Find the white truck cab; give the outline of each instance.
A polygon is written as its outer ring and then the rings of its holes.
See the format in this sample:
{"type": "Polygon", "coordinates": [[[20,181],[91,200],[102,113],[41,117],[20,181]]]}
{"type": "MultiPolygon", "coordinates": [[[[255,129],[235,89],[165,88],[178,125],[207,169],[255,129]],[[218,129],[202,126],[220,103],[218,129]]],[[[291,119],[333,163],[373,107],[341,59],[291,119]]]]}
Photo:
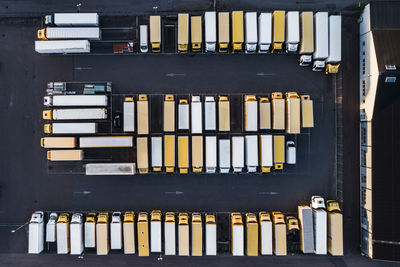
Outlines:
{"type": "Polygon", "coordinates": [[[286,146],[286,163],[289,164],[296,164],[296,147],[294,141],[287,141],[286,146]]]}
{"type": "Polygon", "coordinates": [[[46,242],[55,242],[56,240],[56,224],[57,222],[58,214],[53,212],[53,213],[50,214],[48,221],[46,225],[46,242]]]}
{"type": "Polygon", "coordinates": [[[146,25],[140,25],[140,51],[143,53],[147,53],[148,51],[148,26],[146,25]]]}
{"type": "Polygon", "coordinates": [[[323,198],[320,196],[312,196],[311,201],[311,207],[314,209],[325,209],[325,205],[324,198],[323,198]]]}

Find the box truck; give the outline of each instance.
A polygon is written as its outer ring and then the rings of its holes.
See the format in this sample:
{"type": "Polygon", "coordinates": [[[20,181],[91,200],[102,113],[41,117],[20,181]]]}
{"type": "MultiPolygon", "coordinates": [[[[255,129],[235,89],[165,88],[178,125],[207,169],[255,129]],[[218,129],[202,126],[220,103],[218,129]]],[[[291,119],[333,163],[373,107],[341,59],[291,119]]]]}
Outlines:
{"type": "Polygon", "coordinates": [[[189,14],[185,13],[182,13],[178,14],[178,53],[184,53],[188,52],[189,34],[189,14]]]}
{"type": "Polygon", "coordinates": [[[315,42],[313,57],[313,71],[321,71],[325,69],[325,61],[329,54],[328,48],[329,34],[328,36],[329,31],[328,22],[328,12],[317,12],[314,16],[315,37],[314,44],[315,42]]]}
{"type": "Polygon", "coordinates": [[[258,237],[259,233],[258,231],[259,229],[257,220],[257,216],[253,213],[246,213],[246,255],[249,256],[258,256],[258,248],[259,242],[258,237]]]}
{"type": "Polygon", "coordinates": [[[220,139],[218,140],[219,144],[219,169],[220,173],[229,173],[231,168],[231,146],[230,139],[220,139]]]}
{"type": "Polygon", "coordinates": [[[326,74],[331,73],[337,73],[340,65],[341,59],[341,16],[339,15],[333,15],[329,16],[329,53],[325,63],[326,63],[326,71],[325,69],[326,74]]]}
{"type": "Polygon", "coordinates": [[[74,137],[45,137],[41,138],[41,146],[45,148],[75,148],[77,145],[76,138],[74,137]]]}
{"type": "Polygon", "coordinates": [[[90,42],[87,40],[47,40],[45,41],[41,40],[39,41],[35,41],[35,51],[39,53],[50,54],[58,54],[79,53],[90,53],[90,42]]]}
{"type": "Polygon", "coordinates": [[[182,174],[188,174],[189,168],[189,137],[187,136],[178,136],[178,163],[179,173],[182,174]]]}
{"type": "Polygon", "coordinates": [[[137,133],[140,135],[144,135],[149,133],[149,106],[148,99],[147,95],[143,94],[138,95],[137,108],[137,133]]]}
{"type": "Polygon", "coordinates": [[[44,110],[43,113],[43,119],[46,120],[96,120],[107,119],[107,109],[103,108],[96,108],[92,109],[62,109],[44,110]]]}
{"type": "Polygon", "coordinates": [[[148,26],[146,25],[140,25],[140,52],[145,53],[149,52],[148,51],[148,26]]]}
{"type": "Polygon", "coordinates": [[[97,220],[96,231],[96,243],[97,255],[106,255],[108,254],[110,249],[109,238],[109,215],[107,212],[103,212],[98,214],[97,220]]]}
{"type": "Polygon", "coordinates": [[[179,242],[178,245],[178,255],[181,256],[189,256],[189,215],[186,213],[179,213],[178,218],[178,238],[179,242]]]}
{"type": "Polygon", "coordinates": [[[175,213],[173,212],[167,212],[165,213],[164,232],[164,241],[165,255],[175,255],[176,253],[176,234],[175,213]]]}
{"type": "Polygon", "coordinates": [[[161,220],[162,214],[160,210],[154,210],[151,212],[150,231],[150,241],[151,239],[150,246],[151,244],[150,250],[151,252],[160,253],[161,253],[162,249],[162,239],[161,220]]]}
{"type": "Polygon", "coordinates": [[[273,92],[272,95],[272,129],[275,130],[284,130],[285,128],[285,101],[283,98],[283,94],[280,92],[273,92]]]}
{"type": "Polygon", "coordinates": [[[222,53],[226,53],[228,51],[230,43],[230,23],[229,12],[219,12],[218,15],[218,51],[222,53]]]}
{"type": "Polygon", "coordinates": [[[96,213],[88,213],[86,216],[86,220],[84,224],[84,244],[85,248],[95,248],[96,246],[96,213]]]}
{"type": "Polygon", "coordinates": [[[232,139],[232,163],[233,171],[236,172],[242,172],[244,167],[244,137],[242,136],[233,136],[232,139]]]}
{"type": "Polygon", "coordinates": [[[164,163],[165,171],[168,173],[173,173],[175,169],[175,135],[165,135],[164,138],[164,163]]]}
{"type": "Polygon", "coordinates": [[[133,137],[131,136],[97,136],[95,137],[79,137],[79,147],[82,148],[99,148],[118,147],[133,147],[133,137]]]}
{"type": "Polygon", "coordinates": [[[194,134],[201,134],[202,132],[202,104],[200,96],[192,96],[191,101],[191,133],[194,134]]]}
{"type": "Polygon", "coordinates": [[[272,223],[271,219],[270,214],[264,211],[260,211],[262,212],[259,212],[259,216],[260,246],[260,251],[261,255],[272,255],[273,251],[273,240],[272,223]]]}
{"type": "Polygon", "coordinates": [[[314,248],[314,242],[313,221],[313,216],[311,207],[309,206],[301,205],[303,206],[298,206],[298,213],[300,232],[300,249],[302,253],[314,253],[315,249],[314,248]]]}
{"type": "Polygon", "coordinates": [[[46,25],[67,26],[98,26],[99,24],[99,15],[96,13],[56,13],[54,14],[45,16],[45,23],[46,25]]]}
{"type": "Polygon", "coordinates": [[[110,230],[111,244],[110,248],[113,250],[118,250],[122,249],[122,227],[121,216],[121,212],[113,212],[112,214],[112,218],[110,226],[110,230]]]}
{"type": "Polygon", "coordinates": [[[136,169],[135,163],[89,163],[85,165],[85,174],[88,175],[134,175],[135,173],[135,167],[136,169]]]}
{"type": "Polygon", "coordinates": [[[153,53],[159,53],[161,50],[161,16],[150,16],[150,39],[151,49],[153,53]]]}
{"type": "Polygon", "coordinates": [[[47,159],[50,161],[79,161],[83,160],[84,154],[83,155],[83,150],[50,150],[48,151],[47,152],[47,159]]]}
{"type": "Polygon", "coordinates": [[[242,50],[242,46],[244,41],[244,37],[243,30],[244,32],[243,25],[243,11],[233,11],[232,14],[232,52],[238,52],[242,50]]]}
{"type": "Polygon", "coordinates": [[[192,256],[202,256],[203,254],[203,233],[202,218],[201,213],[192,213],[192,224],[191,222],[192,230],[192,234],[191,238],[192,242],[192,256]]]}
{"type": "Polygon", "coordinates": [[[283,256],[287,255],[287,248],[286,231],[286,227],[284,215],[280,212],[272,212],[273,230],[274,241],[273,245],[274,254],[277,256],[283,256]]]}
{"type": "Polygon", "coordinates": [[[124,132],[134,132],[135,130],[135,124],[134,111],[135,107],[134,98],[132,97],[125,97],[125,100],[123,104],[123,128],[124,132]]]}
{"type": "Polygon", "coordinates": [[[207,214],[206,212],[205,217],[205,254],[208,256],[213,256],[217,255],[217,234],[216,223],[216,219],[214,214],[207,214]]]}
{"type": "Polygon", "coordinates": [[[188,99],[184,98],[180,99],[179,98],[178,109],[178,129],[181,130],[189,130],[189,106],[188,99]]]}
{"type": "Polygon", "coordinates": [[[151,137],[151,161],[153,172],[160,172],[162,169],[162,137],[151,137]]]}
{"type": "Polygon", "coordinates": [[[164,126],[164,132],[174,132],[175,130],[175,102],[174,95],[170,94],[166,94],[164,100],[164,107],[163,112],[164,120],[163,128],[164,126]]]}
{"type": "Polygon", "coordinates": [[[244,254],[244,228],[241,214],[237,212],[233,212],[235,213],[231,213],[231,251],[233,256],[243,256],[244,254]]]}
{"type": "Polygon", "coordinates": [[[270,172],[273,165],[273,140],[272,135],[260,135],[259,139],[260,146],[259,151],[260,155],[260,159],[261,173],[268,173],[270,172]]]}
{"type": "Polygon", "coordinates": [[[259,164],[258,161],[258,136],[256,135],[248,135],[246,136],[245,137],[245,160],[246,164],[247,172],[251,173],[255,173],[259,164]]]}
{"type": "Polygon", "coordinates": [[[137,165],[138,171],[140,174],[144,174],[148,173],[149,166],[148,153],[148,137],[137,137],[137,160],[137,165]]]}
{"type": "Polygon", "coordinates": [[[230,131],[230,102],[227,96],[219,96],[218,101],[218,121],[219,125],[218,130],[221,131],[230,131]]]}
{"type": "Polygon", "coordinates": [[[56,229],[57,235],[56,239],[57,241],[57,254],[68,254],[70,251],[70,215],[67,213],[63,213],[58,217],[56,229]]]}
{"type": "Polygon", "coordinates": [[[135,213],[132,211],[127,211],[124,213],[123,230],[123,240],[124,254],[135,254],[135,213]]]}
{"type": "Polygon", "coordinates": [[[244,99],[245,121],[245,131],[257,131],[258,129],[258,104],[257,99],[255,95],[245,95],[244,99]]]}
{"type": "Polygon", "coordinates": [[[283,165],[285,162],[285,136],[281,135],[274,135],[273,138],[273,145],[274,151],[273,155],[274,161],[274,169],[278,170],[282,170],[283,169],[283,165]]]}
{"type": "Polygon", "coordinates": [[[300,98],[296,92],[287,92],[286,95],[286,133],[295,134],[299,134],[300,132],[300,115],[301,117],[300,109],[300,98]]]}
{"type": "Polygon", "coordinates": [[[57,39],[78,39],[97,40],[101,40],[101,33],[100,28],[96,27],[59,27],[48,27],[37,30],[37,35],[38,39],[42,40],[57,39]]]}
{"type": "Polygon", "coordinates": [[[56,240],[56,223],[57,225],[58,214],[54,212],[52,212],[49,217],[48,221],[46,225],[46,242],[55,242],[56,240]]]}
{"type": "Polygon", "coordinates": [[[343,256],[343,220],[341,211],[339,207],[339,203],[334,200],[328,200],[327,203],[327,226],[328,240],[327,249],[329,253],[333,256],[343,256]]]}
{"type": "Polygon", "coordinates": [[[313,224],[315,242],[314,243],[315,250],[315,254],[323,254],[323,255],[327,254],[327,215],[325,210],[325,206],[324,199],[319,196],[312,196],[311,202],[311,206],[313,210],[313,224]]]}
{"type": "Polygon", "coordinates": [[[300,56],[299,63],[300,66],[308,66],[311,64],[312,60],[312,55],[314,51],[314,33],[313,16],[313,12],[301,12],[300,19],[301,32],[300,39],[300,47],[299,52],[300,56]]]}
{"type": "Polygon", "coordinates": [[[196,173],[202,172],[203,168],[203,136],[192,136],[192,170],[195,174],[196,173]]]}
{"type": "Polygon", "coordinates": [[[301,98],[301,127],[306,128],[310,128],[314,127],[313,108],[313,101],[311,100],[309,95],[302,95],[301,98]]]}
{"type": "Polygon", "coordinates": [[[207,136],[205,137],[206,163],[206,172],[209,173],[215,173],[217,166],[217,140],[216,136],[207,136]]]}
{"type": "Polygon", "coordinates": [[[45,96],[44,99],[44,105],[47,106],[107,106],[108,102],[108,99],[106,95],[55,95],[53,96],[45,96]]]}
{"type": "Polygon", "coordinates": [[[245,40],[246,53],[255,53],[257,50],[258,35],[257,32],[257,13],[255,12],[246,12],[245,17],[245,28],[246,42],[245,40]]]}
{"type": "Polygon", "coordinates": [[[269,97],[260,97],[259,100],[259,129],[262,130],[267,130],[271,129],[271,104],[268,98],[269,97]]]}
{"type": "Polygon", "coordinates": [[[191,19],[191,42],[192,50],[193,52],[197,52],[201,51],[202,45],[202,17],[200,16],[192,16],[191,19]]]}
{"type": "Polygon", "coordinates": [[[286,31],[286,52],[289,53],[296,53],[298,49],[298,47],[300,40],[300,35],[299,16],[299,12],[297,11],[288,11],[286,14],[286,26],[287,24],[286,31]]]}
{"type": "Polygon", "coordinates": [[[208,131],[215,131],[216,129],[216,105],[214,96],[205,96],[205,100],[204,107],[205,107],[204,112],[205,130],[208,131]]]}
{"type": "Polygon", "coordinates": [[[50,123],[48,124],[44,124],[44,133],[49,134],[93,134],[97,133],[97,123],[50,123]]]}
{"type": "Polygon", "coordinates": [[[206,52],[215,52],[216,50],[216,40],[217,42],[216,35],[216,12],[214,11],[209,11],[204,13],[206,14],[204,15],[205,19],[205,48],[206,52]]]}
{"type": "Polygon", "coordinates": [[[37,211],[33,213],[29,222],[28,248],[28,253],[31,254],[38,254],[42,252],[44,248],[44,212],[40,211],[37,211]]]}
{"type": "Polygon", "coordinates": [[[138,232],[138,256],[149,256],[149,233],[148,218],[148,214],[145,212],[140,212],[138,218],[137,228],[138,232]]]}
{"type": "Polygon", "coordinates": [[[81,213],[76,213],[72,215],[70,226],[70,237],[71,255],[81,255],[84,249],[83,230],[83,214],[81,213]]]}
{"type": "Polygon", "coordinates": [[[270,47],[272,40],[272,14],[270,13],[261,13],[258,18],[258,52],[261,53],[265,53],[269,52],[270,47]]]}
{"type": "Polygon", "coordinates": [[[272,14],[273,30],[273,34],[272,53],[273,53],[282,51],[283,47],[283,43],[285,42],[285,11],[274,11],[272,14]]]}

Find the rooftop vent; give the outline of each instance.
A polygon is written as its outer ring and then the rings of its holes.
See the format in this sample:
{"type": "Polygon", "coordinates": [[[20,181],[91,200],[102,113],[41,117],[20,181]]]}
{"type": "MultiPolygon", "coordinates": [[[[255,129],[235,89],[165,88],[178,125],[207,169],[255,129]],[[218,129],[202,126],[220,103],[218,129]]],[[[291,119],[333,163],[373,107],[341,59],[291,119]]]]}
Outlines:
{"type": "Polygon", "coordinates": [[[386,77],[385,79],[385,83],[395,83],[396,81],[396,77],[386,77]]]}
{"type": "Polygon", "coordinates": [[[388,70],[396,70],[396,66],[394,65],[385,65],[385,69],[388,70]]]}

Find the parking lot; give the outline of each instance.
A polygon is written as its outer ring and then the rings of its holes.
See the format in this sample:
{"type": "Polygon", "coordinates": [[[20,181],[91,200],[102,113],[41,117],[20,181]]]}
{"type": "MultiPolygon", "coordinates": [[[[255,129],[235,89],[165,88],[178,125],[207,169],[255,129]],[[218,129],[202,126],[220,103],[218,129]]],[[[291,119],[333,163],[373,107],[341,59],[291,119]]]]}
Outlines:
{"type": "MultiPolygon", "coordinates": [[[[0,164],[2,171],[0,182],[0,221],[4,226],[0,227],[0,252],[18,256],[26,265],[31,259],[27,253],[27,228],[23,227],[14,233],[9,232],[25,223],[33,210],[60,210],[81,211],[97,210],[122,211],[126,210],[149,211],[156,208],[165,211],[244,211],[277,210],[290,213],[295,212],[298,204],[307,202],[313,194],[318,194],[333,200],[337,195],[336,128],[334,77],[299,67],[297,63],[298,55],[194,55],[86,56],[48,56],[35,54],[33,42],[37,29],[42,24],[39,19],[0,20],[1,38],[0,74],[1,86],[0,97],[3,131],[1,142],[2,150],[0,164]],[[232,174],[169,175],[101,176],[93,177],[76,174],[56,174],[49,172],[45,152],[38,143],[43,134],[42,105],[46,84],[50,81],[112,81],[114,94],[126,95],[143,93],[152,95],[159,94],[239,94],[243,93],[266,94],[277,91],[295,91],[301,94],[309,94],[314,101],[315,127],[307,134],[297,136],[298,151],[299,155],[296,171],[270,175],[232,174]]],[[[229,259],[222,257],[212,262],[216,265],[241,264],[288,264],[296,262],[300,265],[315,263],[321,266],[371,263],[360,257],[357,246],[357,236],[350,233],[359,231],[358,206],[349,204],[345,213],[345,257],[337,259],[326,257],[294,256],[285,258],[229,259]]],[[[76,257],[54,256],[44,256],[36,259],[49,263],[62,259],[71,263],[79,261],[76,257]]],[[[344,200],[354,198],[359,189],[355,186],[356,182],[348,180],[350,185],[345,193],[344,200]]],[[[357,90],[348,75],[344,73],[343,90],[357,90]]],[[[355,47],[353,53],[344,53],[343,65],[356,64],[351,56],[358,52],[355,47]]],[[[111,255],[104,259],[124,265],[129,259],[111,255]]],[[[134,257],[132,262],[143,264],[157,263],[155,255],[148,261],[134,257]]],[[[344,102],[343,112],[352,109],[357,100],[353,95],[352,102],[344,102]]],[[[344,164],[344,178],[352,177],[355,171],[344,164]]],[[[158,262],[170,264],[185,264],[182,259],[172,259],[158,262]]],[[[344,122],[351,130],[343,130],[354,133],[353,124],[345,117],[344,122]]],[[[195,264],[210,264],[208,259],[191,260],[195,264]]],[[[95,264],[101,259],[92,257],[85,258],[95,264]]],[[[346,142],[352,144],[356,138],[353,134],[346,142]]],[[[5,262],[9,264],[15,263],[15,259],[7,258],[5,262]]],[[[349,148],[351,160],[355,160],[354,152],[349,148]]],[[[353,17],[346,22],[356,24],[353,17]]],[[[356,174],[352,179],[359,179],[356,174]]]]}

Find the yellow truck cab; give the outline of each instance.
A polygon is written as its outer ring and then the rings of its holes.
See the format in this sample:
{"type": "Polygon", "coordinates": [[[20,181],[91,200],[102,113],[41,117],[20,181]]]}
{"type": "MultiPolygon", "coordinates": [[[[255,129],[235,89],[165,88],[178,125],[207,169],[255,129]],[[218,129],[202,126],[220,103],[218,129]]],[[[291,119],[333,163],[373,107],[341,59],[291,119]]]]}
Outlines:
{"type": "Polygon", "coordinates": [[[37,32],[37,38],[41,40],[48,40],[46,36],[46,28],[42,28],[41,30],[40,28],[37,32]]]}
{"type": "Polygon", "coordinates": [[[327,200],[326,203],[326,208],[328,212],[341,212],[341,211],[338,201],[334,200],[327,200]]]}
{"type": "Polygon", "coordinates": [[[287,216],[286,219],[287,229],[288,231],[293,230],[299,230],[299,228],[298,219],[293,216],[287,216]]]}

